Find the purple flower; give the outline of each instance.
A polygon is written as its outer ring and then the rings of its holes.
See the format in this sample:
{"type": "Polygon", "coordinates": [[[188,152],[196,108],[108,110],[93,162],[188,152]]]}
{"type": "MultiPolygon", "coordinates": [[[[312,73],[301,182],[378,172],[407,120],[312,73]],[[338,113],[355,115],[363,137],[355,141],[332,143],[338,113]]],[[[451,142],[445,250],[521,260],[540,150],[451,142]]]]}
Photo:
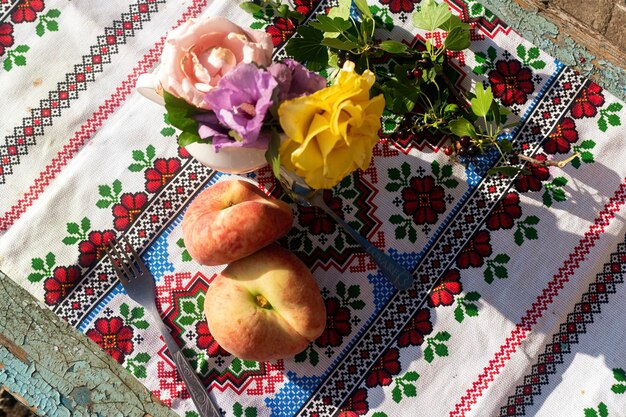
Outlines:
{"type": "Polygon", "coordinates": [[[228,135],[229,128],[222,126],[214,112],[208,112],[199,114],[193,117],[198,123],[198,134],[203,139],[212,138],[212,144],[217,152],[222,146],[242,146],[244,142],[237,142],[228,135]]]}
{"type": "Polygon", "coordinates": [[[242,63],[223,77],[219,82],[216,88],[208,92],[205,96],[205,101],[213,111],[221,127],[209,116],[205,120],[199,120],[202,125],[199,130],[200,135],[213,136],[213,144],[216,150],[224,146],[242,146],[260,148],[267,147],[269,135],[261,134],[265,117],[267,112],[273,104],[272,97],[274,89],[279,85],[268,71],[253,64],[246,64],[242,63]],[[239,136],[238,141],[227,136],[231,130],[239,136]]]}
{"type": "Polygon", "coordinates": [[[268,69],[278,83],[279,89],[279,101],[289,100],[301,96],[310,94],[326,87],[326,79],[313,72],[308,71],[303,65],[298,62],[291,59],[287,59],[280,63],[272,63],[268,69]]]}

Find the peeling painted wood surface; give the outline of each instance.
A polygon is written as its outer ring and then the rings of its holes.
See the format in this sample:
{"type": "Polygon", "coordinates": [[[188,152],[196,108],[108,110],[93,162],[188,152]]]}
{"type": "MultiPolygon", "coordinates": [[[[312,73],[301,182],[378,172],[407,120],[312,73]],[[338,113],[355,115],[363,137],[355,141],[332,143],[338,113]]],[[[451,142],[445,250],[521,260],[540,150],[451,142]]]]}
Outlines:
{"type": "Polygon", "coordinates": [[[142,384],[90,340],[69,326],[0,272],[0,384],[22,397],[39,414],[54,417],[73,417],[92,416],[113,417],[176,416],[170,409],[153,398],[142,384]]]}

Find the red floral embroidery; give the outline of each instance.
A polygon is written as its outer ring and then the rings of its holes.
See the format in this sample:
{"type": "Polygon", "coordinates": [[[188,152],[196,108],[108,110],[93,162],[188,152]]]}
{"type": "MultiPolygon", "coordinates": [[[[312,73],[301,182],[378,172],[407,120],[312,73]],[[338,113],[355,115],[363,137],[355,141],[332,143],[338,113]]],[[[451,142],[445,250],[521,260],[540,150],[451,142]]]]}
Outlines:
{"type": "Polygon", "coordinates": [[[489,72],[488,76],[491,84],[494,96],[500,98],[501,102],[506,106],[514,104],[524,104],[527,100],[527,95],[533,93],[535,88],[532,78],[532,71],[528,68],[522,66],[521,62],[517,60],[506,61],[500,60],[495,65],[495,69],[489,72]]]}
{"type": "Polygon", "coordinates": [[[176,173],[180,167],[180,161],[176,158],[165,159],[163,158],[159,158],[154,161],[154,168],[146,169],[145,174],[146,182],[145,186],[147,191],[151,193],[159,192],[167,183],[176,173]]]}
{"type": "Polygon", "coordinates": [[[418,346],[423,343],[425,335],[430,334],[433,328],[430,319],[430,310],[426,308],[423,308],[413,317],[402,331],[397,341],[399,347],[418,346]]]}
{"type": "Polygon", "coordinates": [[[485,223],[490,230],[507,229],[511,229],[514,224],[514,219],[521,218],[522,212],[519,202],[519,196],[517,193],[511,192],[498,202],[485,223]]]}
{"type": "Polygon", "coordinates": [[[443,276],[436,287],[432,291],[429,297],[428,304],[432,307],[436,307],[441,305],[448,306],[454,302],[454,295],[459,294],[462,290],[462,285],[460,281],[460,276],[459,271],[455,269],[451,269],[443,276]]]}
{"type": "Polygon", "coordinates": [[[198,336],[197,341],[197,346],[201,349],[206,349],[210,356],[230,356],[230,353],[223,349],[215,340],[209,330],[208,325],[206,321],[202,320],[196,324],[196,332],[198,336]]]}
{"type": "Polygon", "coordinates": [[[277,46],[286,41],[295,33],[297,21],[291,18],[287,19],[285,18],[279,17],[274,20],[274,24],[267,27],[265,31],[271,35],[274,46],[277,46]]]}
{"type": "Polygon", "coordinates": [[[397,348],[392,348],[383,353],[383,354],[376,362],[372,368],[366,379],[366,386],[371,388],[377,386],[386,386],[391,384],[393,375],[397,375],[400,371],[399,352],[397,348]]]}
{"type": "Polygon", "coordinates": [[[12,13],[11,18],[14,23],[20,23],[25,21],[30,22],[34,21],[36,17],[38,12],[42,11],[44,7],[44,2],[41,0],[22,0],[17,6],[14,12],[12,13]]]}
{"type": "Polygon", "coordinates": [[[588,87],[583,89],[579,95],[575,100],[575,104],[571,107],[571,113],[573,117],[579,119],[585,117],[594,117],[597,113],[597,109],[603,105],[605,101],[605,99],[602,93],[602,88],[595,83],[591,83],[588,87]]]}
{"type": "Polygon", "coordinates": [[[113,206],[112,211],[114,218],[114,227],[120,231],[124,231],[135,219],[147,202],[147,197],[145,193],[124,193],[120,199],[120,203],[113,206]]]}
{"type": "Polygon", "coordinates": [[[456,261],[459,268],[464,269],[470,267],[479,267],[483,265],[484,257],[491,255],[492,251],[490,243],[490,235],[486,230],[481,230],[475,234],[458,256],[456,261]]]}
{"type": "Polygon", "coordinates": [[[438,219],[438,214],[445,212],[446,205],[444,200],[445,194],[444,189],[440,186],[435,184],[435,179],[430,176],[425,177],[416,177],[411,179],[410,186],[402,190],[402,197],[404,201],[403,210],[406,214],[413,216],[413,219],[416,224],[425,224],[423,223],[434,224],[438,219]]]}
{"type": "Polygon", "coordinates": [[[312,11],[319,2],[319,0],[295,0],[296,11],[306,16],[307,15],[312,11]]]}
{"type": "Polygon", "coordinates": [[[379,0],[383,4],[389,4],[389,10],[394,13],[398,13],[403,12],[409,13],[413,11],[415,7],[415,4],[420,2],[422,0],[379,0]]]}
{"type": "Polygon", "coordinates": [[[178,150],[178,154],[180,158],[186,159],[191,157],[190,153],[183,147],[179,147],[178,150]]]}
{"type": "Polygon", "coordinates": [[[341,345],[343,338],[351,333],[351,326],[350,322],[351,314],[349,309],[341,305],[340,301],[336,297],[332,297],[325,300],[327,315],[327,321],[325,330],[315,341],[318,346],[322,347],[331,346],[335,347],[341,345]]]}
{"type": "Polygon", "coordinates": [[[369,406],[367,402],[367,390],[363,388],[358,388],[348,399],[344,404],[340,410],[339,416],[348,417],[355,417],[361,415],[365,415],[369,410],[369,406]]]}
{"type": "MultiPolygon", "coordinates": [[[[331,234],[335,232],[336,224],[332,219],[319,208],[311,207],[299,207],[299,223],[303,226],[308,227],[309,231],[314,235],[325,234],[331,234]]],[[[340,198],[334,197],[331,191],[325,190],[323,193],[324,200],[328,206],[339,216],[342,216],[342,202],[340,198]]]]}
{"type": "Polygon", "coordinates": [[[0,57],[4,54],[7,48],[12,46],[14,42],[13,33],[13,26],[8,23],[0,24],[0,57]]]}
{"type": "Polygon", "coordinates": [[[56,305],[64,298],[80,279],[81,275],[81,269],[77,266],[70,266],[68,267],[58,267],[54,269],[52,277],[47,278],[44,284],[45,294],[45,302],[49,305],[56,305]]]}
{"type": "Polygon", "coordinates": [[[86,335],[101,347],[108,354],[121,364],[124,360],[125,356],[129,354],[133,351],[133,344],[132,340],[134,335],[132,328],[124,325],[122,319],[118,317],[114,317],[110,319],[100,318],[96,320],[94,328],[87,331],[86,335]]]}
{"type": "MultiPolygon", "coordinates": [[[[532,173],[528,175],[522,175],[517,178],[515,186],[518,192],[538,191],[542,189],[542,181],[546,180],[550,177],[550,173],[547,167],[534,164],[530,164],[526,167],[532,173]]],[[[540,161],[545,161],[547,155],[539,154],[534,157],[540,161]]]]}
{"type": "Polygon", "coordinates": [[[82,266],[87,268],[93,265],[104,256],[106,252],[105,249],[111,241],[115,239],[115,232],[110,230],[105,231],[94,231],[90,233],[87,241],[82,241],[79,245],[79,264],[82,266]]]}
{"type": "Polygon", "coordinates": [[[578,134],[574,120],[570,118],[564,118],[562,122],[556,126],[552,133],[549,135],[548,139],[544,145],[544,151],[549,154],[562,153],[569,153],[572,144],[578,140],[578,134]]]}

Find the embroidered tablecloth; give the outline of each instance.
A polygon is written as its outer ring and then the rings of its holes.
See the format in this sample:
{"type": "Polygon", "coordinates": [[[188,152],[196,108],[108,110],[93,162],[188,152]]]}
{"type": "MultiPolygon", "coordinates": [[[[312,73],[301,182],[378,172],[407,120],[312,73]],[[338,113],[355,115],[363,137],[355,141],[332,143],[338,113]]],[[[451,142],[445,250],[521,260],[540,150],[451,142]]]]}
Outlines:
{"type": "MultiPolygon", "coordinates": [[[[202,166],[176,145],[174,129],[164,120],[164,109],[133,92],[136,78],[156,65],[166,32],[190,17],[219,15],[272,34],[276,57],[284,56],[283,43],[295,32],[292,20],[257,21],[230,2],[144,0],[95,2],[58,0],[22,0],[17,7],[0,0],[0,80],[0,269],[109,353],[182,417],[195,416],[194,408],[157,332],[145,319],[143,310],[125,295],[103,253],[104,242],[123,235],[139,250],[157,280],[158,307],[226,416],[329,416],[341,411],[344,416],[626,416],[626,311],[624,219],[626,212],[626,150],[623,139],[626,108],[608,92],[539,50],[474,0],[447,0],[453,12],[472,25],[471,51],[451,55],[459,86],[468,91],[476,81],[491,86],[496,97],[513,112],[509,119],[521,122],[510,134],[516,151],[540,159],[554,159],[579,151],[580,156],[564,169],[529,166],[531,175],[511,177],[484,176],[499,156],[488,154],[465,166],[451,163],[441,150],[443,138],[427,134],[390,140],[396,122],[387,115],[370,169],[352,175],[325,196],[329,205],[371,241],[414,272],[416,283],[409,291],[396,292],[365,253],[329,218],[316,209],[293,206],[296,221],[292,230],[280,243],[297,254],[312,270],[325,300],[329,320],[322,336],[296,357],[269,363],[244,362],[222,350],[213,339],[201,314],[205,291],[220,268],[202,267],[192,261],[184,246],[180,224],[186,206],[203,188],[230,177],[202,166]]],[[[409,22],[420,0],[370,0],[370,8],[387,26],[379,35],[415,45],[425,39],[409,22]]],[[[266,168],[245,177],[276,197],[287,199],[266,168]]],[[[316,0],[295,0],[296,9],[311,19],[332,4],[316,0]]]]}

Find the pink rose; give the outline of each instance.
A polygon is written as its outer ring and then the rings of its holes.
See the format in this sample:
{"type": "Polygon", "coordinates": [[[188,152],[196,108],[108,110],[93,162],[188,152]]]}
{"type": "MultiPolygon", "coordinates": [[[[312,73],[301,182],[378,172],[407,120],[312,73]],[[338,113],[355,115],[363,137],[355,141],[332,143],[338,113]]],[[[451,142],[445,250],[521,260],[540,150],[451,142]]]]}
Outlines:
{"type": "Polygon", "coordinates": [[[197,107],[210,109],[204,98],[205,94],[216,86],[220,79],[239,63],[254,63],[264,66],[271,65],[273,45],[271,35],[260,31],[243,29],[222,16],[203,19],[190,19],[168,34],[161,57],[161,63],[158,71],[157,78],[163,89],[197,107]]]}

